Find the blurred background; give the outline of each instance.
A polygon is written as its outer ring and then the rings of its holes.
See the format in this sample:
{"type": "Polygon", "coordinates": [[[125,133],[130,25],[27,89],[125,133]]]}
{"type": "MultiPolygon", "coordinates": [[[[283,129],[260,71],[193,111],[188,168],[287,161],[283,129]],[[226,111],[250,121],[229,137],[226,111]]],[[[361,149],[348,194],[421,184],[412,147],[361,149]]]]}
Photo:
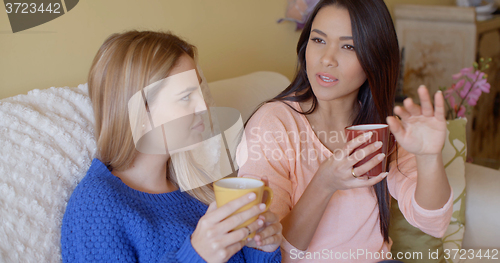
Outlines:
{"type": "MultiPolygon", "coordinates": [[[[139,1],[135,0],[83,0],[64,15],[38,26],[13,34],[7,13],[0,10],[0,99],[26,93],[30,90],[69,86],[73,87],[87,82],[87,74],[97,50],[110,34],[131,30],[150,30],[171,31],[198,47],[199,62],[209,82],[235,77],[258,71],[275,71],[292,80],[296,66],[296,44],[301,31],[296,31],[296,23],[288,21],[277,23],[279,19],[284,18],[290,3],[307,2],[298,0],[263,0],[241,1],[219,0],[162,0],[139,1]]],[[[440,87],[449,87],[453,81],[451,75],[482,57],[493,57],[488,79],[492,85],[490,94],[483,95],[472,113],[467,114],[468,157],[477,157],[470,161],[496,169],[500,169],[500,72],[500,20],[500,16],[487,13],[480,22],[479,9],[456,7],[460,5],[485,4],[496,1],[500,6],[500,0],[385,0],[397,27],[400,48],[405,48],[400,86],[398,90],[399,98],[410,97],[418,100],[415,89],[421,84],[426,84],[433,93],[440,87]]]]}
{"type": "MultiPolygon", "coordinates": [[[[285,22],[278,24],[277,20],[284,17],[287,4],[287,0],[255,0],[249,1],[207,0],[163,0],[140,1],[136,0],[82,0],[71,10],[60,17],[39,26],[16,33],[12,33],[7,14],[2,6],[0,13],[0,99],[24,93],[35,88],[42,89],[53,87],[74,86],[85,83],[92,59],[102,43],[110,34],[133,29],[142,30],[168,30],[183,37],[188,41],[198,47],[200,63],[209,82],[263,70],[277,71],[291,79],[294,73],[296,64],[295,47],[300,31],[295,31],[295,23],[285,22]]],[[[455,0],[385,0],[391,12],[395,4],[448,5],[455,5],[455,0]]]]}

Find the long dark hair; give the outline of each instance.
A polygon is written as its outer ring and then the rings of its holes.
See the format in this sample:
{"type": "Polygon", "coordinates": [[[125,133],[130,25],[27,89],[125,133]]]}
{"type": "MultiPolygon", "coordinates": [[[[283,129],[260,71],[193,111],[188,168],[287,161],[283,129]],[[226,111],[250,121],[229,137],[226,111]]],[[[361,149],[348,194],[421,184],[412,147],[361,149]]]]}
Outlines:
{"type": "MultiPolygon", "coordinates": [[[[383,0],[322,0],[316,6],[305,25],[299,39],[297,46],[298,63],[295,78],[287,88],[274,98],[266,102],[283,101],[305,102],[312,99],[312,107],[306,111],[300,112],[289,105],[292,109],[301,114],[307,115],[314,112],[318,102],[314,94],[307,76],[305,56],[307,44],[308,44],[313,21],[320,9],[326,6],[335,6],[346,9],[350,15],[354,46],[357,57],[366,75],[367,79],[361,86],[357,97],[361,106],[353,124],[380,123],[386,123],[386,117],[392,115],[399,72],[400,60],[399,47],[395,30],[390,14],[383,0]]],[[[382,181],[373,186],[376,193],[378,202],[381,232],[385,241],[389,243],[390,203],[390,196],[385,177],[382,181]]]]}

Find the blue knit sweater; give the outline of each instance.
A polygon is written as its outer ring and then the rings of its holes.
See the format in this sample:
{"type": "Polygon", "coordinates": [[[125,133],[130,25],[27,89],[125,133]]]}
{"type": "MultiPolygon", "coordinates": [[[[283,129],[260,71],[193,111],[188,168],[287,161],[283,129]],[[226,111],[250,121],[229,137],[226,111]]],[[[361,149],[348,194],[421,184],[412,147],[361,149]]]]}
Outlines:
{"type": "MultiPolygon", "coordinates": [[[[191,245],[190,238],[199,220],[205,213],[208,206],[185,193],[178,191],[162,194],[149,194],[132,189],[124,184],[121,180],[110,173],[105,165],[97,159],[94,159],[86,175],[74,191],[68,203],[62,223],[61,242],[63,262],[205,262],[197,253],[191,245]]],[[[279,247],[275,252],[269,253],[260,251],[252,248],[245,247],[235,255],[227,262],[281,262],[281,256],[279,247]]]]}

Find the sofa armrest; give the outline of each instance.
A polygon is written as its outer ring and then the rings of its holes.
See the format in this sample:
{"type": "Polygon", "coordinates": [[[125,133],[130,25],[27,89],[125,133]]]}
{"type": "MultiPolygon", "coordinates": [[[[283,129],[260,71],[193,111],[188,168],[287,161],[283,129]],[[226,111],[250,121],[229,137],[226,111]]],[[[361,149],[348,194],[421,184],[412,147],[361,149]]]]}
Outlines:
{"type": "Polygon", "coordinates": [[[500,248],[500,172],[489,168],[469,163],[465,163],[466,193],[465,202],[466,206],[465,231],[462,247],[466,249],[473,248],[500,248]]]}

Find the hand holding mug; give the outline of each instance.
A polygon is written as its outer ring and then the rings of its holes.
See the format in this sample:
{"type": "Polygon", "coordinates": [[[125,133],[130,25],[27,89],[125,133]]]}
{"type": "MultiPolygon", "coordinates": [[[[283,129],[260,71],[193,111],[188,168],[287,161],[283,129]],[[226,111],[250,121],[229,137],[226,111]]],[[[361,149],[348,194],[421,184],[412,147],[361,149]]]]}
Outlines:
{"type": "MultiPolygon", "coordinates": [[[[255,235],[253,239],[250,239],[246,246],[256,248],[263,251],[268,252],[272,252],[276,250],[280,245],[283,239],[282,232],[282,226],[280,222],[279,217],[275,214],[268,210],[259,216],[259,220],[260,219],[264,221],[264,226],[257,230],[255,235]]],[[[269,186],[269,182],[267,176],[263,176],[262,181],[264,182],[265,186],[269,186]]]]}
{"type": "MultiPolygon", "coordinates": [[[[273,196],[272,189],[267,186],[260,180],[250,178],[235,177],[231,178],[225,178],[214,182],[214,189],[217,206],[220,207],[236,199],[249,193],[256,193],[256,199],[235,211],[234,213],[239,213],[249,209],[253,206],[263,201],[264,192],[268,192],[268,196],[265,202],[265,208],[264,212],[267,211],[271,203],[273,196]]],[[[258,216],[256,216],[249,219],[232,230],[236,230],[243,228],[257,220],[258,216]]],[[[255,234],[255,231],[250,231],[248,237],[249,238],[253,238],[255,234]]]]}
{"type": "Polygon", "coordinates": [[[381,173],[386,171],[388,157],[392,154],[396,147],[396,143],[392,134],[391,135],[387,124],[362,124],[360,125],[353,125],[345,128],[346,136],[348,140],[352,140],[357,136],[371,132],[372,136],[357,148],[363,148],[373,143],[381,146],[373,152],[365,156],[366,152],[361,152],[362,156],[358,156],[358,152],[354,152],[357,161],[361,158],[363,158],[353,166],[351,173],[355,178],[364,176],[369,177],[373,177],[378,175],[381,173]],[[374,158],[375,157],[382,162],[377,163],[374,167],[366,172],[362,173],[356,169],[374,158]]]}
{"type": "Polygon", "coordinates": [[[237,230],[233,231],[236,227],[249,220],[257,217],[266,210],[266,204],[257,204],[242,212],[236,213],[241,208],[253,202],[257,199],[257,195],[252,192],[229,202],[221,207],[217,208],[216,202],[211,203],[205,215],[199,221],[196,228],[191,237],[191,243],[196,252],[207,262],[226,262],[247,243],[246,238],[250,232],[254,232],[264,225],[264,221],[260,219],[254,221],[245,227],[237,230]]]}
{"type": "Polygon", "coordinates": [[[314,179],[319,180],[325,191],[332,191],[371,186],[381,181],[387,174],[383,172],[369,180],[367,176],[362,177],[358,176],[366,173],[382,162],[386,156],[383,154],[378,154],[373,157],[360,166],[354,168],[354,165],[379,149],[383,146],[380,142],[374,142],[364,147],[360,147],[371,139],[373,132],[366,132],[347,142],[342,149],[335,150],[332,156],[323,162],[315,174],[314,179]]]}

